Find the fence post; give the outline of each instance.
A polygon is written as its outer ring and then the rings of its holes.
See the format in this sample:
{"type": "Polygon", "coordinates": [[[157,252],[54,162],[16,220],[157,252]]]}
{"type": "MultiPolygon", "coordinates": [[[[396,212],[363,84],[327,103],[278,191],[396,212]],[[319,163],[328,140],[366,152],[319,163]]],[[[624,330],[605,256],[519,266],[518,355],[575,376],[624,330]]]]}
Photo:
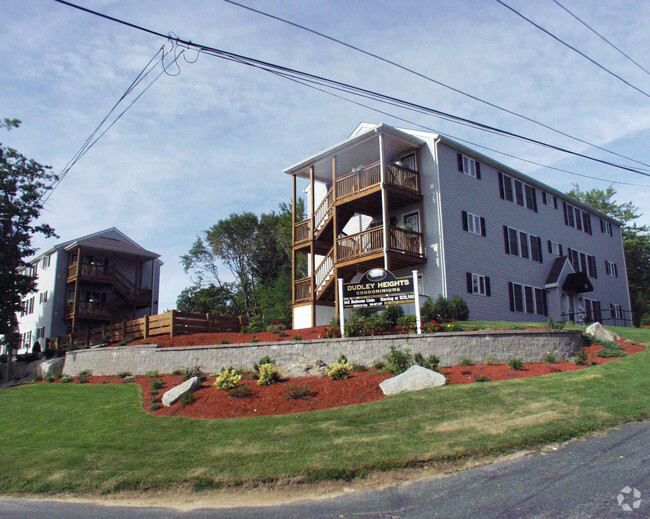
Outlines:
{"type": "Polygon", "coordinates": [[[171,314],[170,334],[170,338],[174,338],[175,334],[175,327],[176,315],[175,317],[176,311],[172,309],[171,314]]]}
{"type": "Polygon", "coordinates": [[[211,325],[211,317],[210,313],[206,313],[205,315],[206,321],[206,333],[208,333],[212,331],[211,328],[210,323],[211,325]]]}
{"type": "Polygon", "coordinates": [[[149,334],[149,315],[145,315],[144,320],[144,337],[145,339],[148,338],[149,334]]]}
{"type": "Polygon", "coordinates": [[[104,343],[104,340],[106,336],[106,327],[104,324],[102,327],[102,343],[104,343]]]}
{"type": "Polygon", "coordinates": [[[238,316],[238,322],[239,328],[238,332],[241,333],[242,333],[244,326],[244,319],[242,316],[238,316]]]}
{"type": "Polygon", "coordinates": [[[127,323],[126,321],[122,321],[121,326],[121,337],[120,341],[126,341],[126,333],[127,323]]]}

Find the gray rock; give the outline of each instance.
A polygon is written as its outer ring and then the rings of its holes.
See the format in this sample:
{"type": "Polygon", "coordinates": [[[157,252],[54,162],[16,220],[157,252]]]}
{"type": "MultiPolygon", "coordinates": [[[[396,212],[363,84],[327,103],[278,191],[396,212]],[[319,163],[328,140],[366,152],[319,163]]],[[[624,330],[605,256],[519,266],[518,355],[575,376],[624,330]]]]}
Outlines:
{"type": "Polygon", "coordinates": [[[201,386],[201,382],[199,377],[192,377],[183,383],[165,392],[162,398],[163,405],[169,407],[175,403],[187,393],[193,392],[201,386]]]}
{"type": "Polygon", "coordinates": [[[41,361],[37,368],[37,376],[40,378],[45,379],[50,376],[55,377],[62,374],[63,369],[65,361],[65,357],[58,357],[47,360],[41,361]]]}
{"type": "Polygon", "coordinates": [[[599,340],[604,341],[613,341],[621,339],[618,335],[602,326],[602,324],[598,322],[595,322],[586,329],[585,333],[599,340]]]}
{"type": "Polygon", "coordinates": [[[328,366],[323,360],[307,360],[301,359],[299,362],[285,366],[283,370],[289,378],[315,376],[326,376],[328,366]]]}
{"type": "Polygon", "coordinates": [[[443,386],[447,383],[445,376],[435,371],[427,369],[416,364],[403,373],[395,377],[383,381],[380,385],[382,392],[386,395],[392,395],[412,391],[443,386]]]}

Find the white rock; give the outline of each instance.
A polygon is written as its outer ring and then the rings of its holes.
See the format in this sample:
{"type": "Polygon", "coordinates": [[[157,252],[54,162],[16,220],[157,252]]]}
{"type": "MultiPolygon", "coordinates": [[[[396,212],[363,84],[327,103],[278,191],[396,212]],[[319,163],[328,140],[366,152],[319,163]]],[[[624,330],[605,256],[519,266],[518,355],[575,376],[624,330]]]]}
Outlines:
{"type": "Polygon", "coordinates": [[[403,373],[395,377],[383,381],[380,385],[382,392],[386,395],[392,395],[412,391],[443,386],[447,383],[445,376],[435,371],[427,369],[416,364],[403,373]]]}
{"type": "Polygon", "coordinates": [[[201,382],[199,377],[192,377],[183,383],[165,392],[162,398],[163,405],[169,407],[175,403],[187,393],[191,393],[200,387],[201,382]]]}
{"type": "Polygon", "coordinates": [[[65,357],[57,357],[41,362],[37,367],[37,376],[40,378],[45,379],[50,376],[56,377],[62,373],[65,361],[65,357]]]}
{"type": "Polygon", "coordinates": [[[602,324],[598,322],[595,322],[586,329],[585,333],[598,339],[604,341],[613,341],[621,339],[618,335],[602,326],[602,324]]]}
{"type": "Polygon", "coordinates": [[[327,364],[321,360],[309,360],[301,359],[296,363],[287,365],[283,370],[289,378],[315,376],[327,376],[327,364]]]}

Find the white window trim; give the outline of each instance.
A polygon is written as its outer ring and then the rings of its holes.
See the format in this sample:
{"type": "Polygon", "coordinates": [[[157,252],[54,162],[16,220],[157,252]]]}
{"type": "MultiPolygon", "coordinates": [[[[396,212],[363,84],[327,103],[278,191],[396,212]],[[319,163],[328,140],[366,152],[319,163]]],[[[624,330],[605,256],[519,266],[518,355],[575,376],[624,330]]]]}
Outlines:
{"type": "Polygon", "coordinates": [[[512,230],[516,231],[517,235],[517,240],[518,254],[512,254],[512,250],[509,255],[515,256],[532,261],[536,263],[542,263],[532,257],[532,238],[540,238],[540,253],[543,260],[543,255],[541,241],[541,237],[532,234],[512,227],[506,226],[509,231],[512,230]],[[527,244],[528,257],[524,257],[522,254],[521,241],[521,233],[526,234],[527,238],[527,244]]]}
{"type": "Polygon", "coordinates": [[[477,215],[467,212],[467,220],[468,232],[477,235],[481,236],[482,234],[481,217],[477,215]]]}
{"type": "Polygon", "coordinates": [[[487,298],[487,293],[486,276],[474,273],[471,273],[472,279],[472,293],[478,295],[486,296],[487,298]]]}
{"type": "Polygon", "coordinates": [[[477,178],[476,166],[477,162],[476,160],[466,155],[462,154],[461,153],[463,169],[463,173],[473,178],[477,178]]]}

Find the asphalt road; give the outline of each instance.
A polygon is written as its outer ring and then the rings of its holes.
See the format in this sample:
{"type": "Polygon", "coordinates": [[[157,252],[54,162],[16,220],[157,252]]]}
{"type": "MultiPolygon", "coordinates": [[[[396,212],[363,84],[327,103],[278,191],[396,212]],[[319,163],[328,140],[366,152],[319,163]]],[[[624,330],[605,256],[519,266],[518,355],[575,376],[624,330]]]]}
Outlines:
{"type": "Polygon", "coordinates": [[[203,509],[184,512],[170,509],[120,507],[15,499],[0,499],[0,519],[139,519],[158,518],[181,519],[228,518],[238,519],[337,518],[456,518],[469,519],[540,518],[559,519],[650,518],[650,421],[627,424],[603,434],[568,443],[554,452],[536,453],[439,478],[405,484],[379,491],[360,492],[325,501],[303,501],[281,506],[228,509],[203,509]]]}

